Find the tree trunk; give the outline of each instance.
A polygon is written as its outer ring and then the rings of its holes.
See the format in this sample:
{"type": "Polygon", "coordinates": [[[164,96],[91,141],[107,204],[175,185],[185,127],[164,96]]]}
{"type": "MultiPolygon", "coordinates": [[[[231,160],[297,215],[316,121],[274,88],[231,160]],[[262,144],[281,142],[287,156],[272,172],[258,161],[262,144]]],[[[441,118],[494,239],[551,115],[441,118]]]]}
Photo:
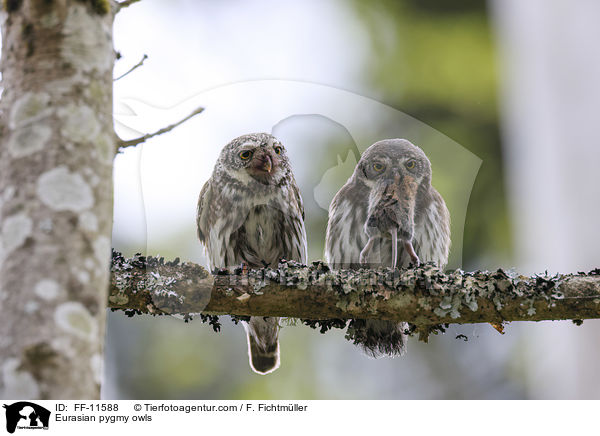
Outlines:
{"type": "Polygon", "coordinates": [[[0,398],[54,399],[99,398],[103,359],[102,354],[109,268],[112,215],[112,165],[116,140],[113,132],[112,111],[112,70],[114,59],[112,28],[114,13],[108,0],[4,0],[2,15],[2,94],[0,123],[0,398]]]}

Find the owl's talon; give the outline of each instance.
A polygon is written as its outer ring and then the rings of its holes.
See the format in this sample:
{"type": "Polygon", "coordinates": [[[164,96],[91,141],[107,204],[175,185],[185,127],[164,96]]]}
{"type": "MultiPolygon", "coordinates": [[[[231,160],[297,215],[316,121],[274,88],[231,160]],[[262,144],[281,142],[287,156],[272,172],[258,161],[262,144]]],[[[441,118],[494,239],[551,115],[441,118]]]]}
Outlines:
{"type": "Polygon", "coordinates": [[[359,262],[362,266],[363,265],[367,263],[367,260],[363,250],[360,254],[359,257],[359,262]]]}
{"type": "Polygon", "coordinates": [[[415,251],[411,241],[404,241],[404,247],[406,251],[409,255],[411,259],[412,264],[417,268],[420,264],[420,260],[418,256],[415,251]]]}
{"type": "Polygon", "coordinates": [[[359,258],[359,263],[365,265],[363,264],[367,264],[368,255],[372,248],[375,242],[376,237],[371,237],[368,241],[367,243],[360,253],[359,258]]]}

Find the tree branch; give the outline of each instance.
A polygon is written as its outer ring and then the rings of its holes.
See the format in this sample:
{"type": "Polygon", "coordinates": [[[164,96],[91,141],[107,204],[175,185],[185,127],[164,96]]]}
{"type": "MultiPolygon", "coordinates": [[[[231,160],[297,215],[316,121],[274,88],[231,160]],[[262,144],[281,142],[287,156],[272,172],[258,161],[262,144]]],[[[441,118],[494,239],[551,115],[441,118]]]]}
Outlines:
{"type": "Polygon", "coordinates": [[[242,316],[276,316],[309,319],[378,319],[410,322],[420,327],[448,323],[470,323],[514,321],[528,321],[600,318],[600,269],[587,274],[525,277],[509,275],[501,270],[494,272],[470,272],[456,271],[445,273],[431,264],[395,272],[390,269],[330,271],[325,264],[318,262],[308,267],[292,262],[281,263],[278,269],[263,269],[212,275],[199,265],[191,263],[165,262],[163,258],[137,256],[126,260],[118,253],[114,253],[109,301],[110,308],[157,314],[186,314],[202,312],[206,314],[228,314],[242,316]]]}
{"type": "Polygon", "coordinates": [[[180,125],[194,116],[203,112],[204,108],[197,108],[191,113],[187,116],[181,120],[175,123],[161,129],[151,134],[147,134],[141,137],[130,140],[122,140],[118,141],[117,146],[118,149],[137,145],[144,142],[149,139],[156,136],[166,133],[172,130],[176,127],[180,125]]]}
{"type": "Polygon", "coordinates": [[[117,2],[117,12],[134,4],[142,0],[124,0],[126,1],[117,2]]]}
{"type": "Polygon", "coordinates": [[[135,65],[126,72],[116,78],[113,79],[113,81],[117,81],[121,79],[126,76],[132,72],[136,69],[142,66],[144,62],[148,57],[146,54],[144,54],[141,60],[135,65]]]}

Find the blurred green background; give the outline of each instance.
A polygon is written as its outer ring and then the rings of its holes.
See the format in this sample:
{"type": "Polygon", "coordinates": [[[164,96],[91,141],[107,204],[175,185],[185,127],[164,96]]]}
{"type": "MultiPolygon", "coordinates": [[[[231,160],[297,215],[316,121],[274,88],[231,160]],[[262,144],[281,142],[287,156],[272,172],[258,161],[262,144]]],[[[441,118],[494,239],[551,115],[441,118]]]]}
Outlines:
{"type": "Polygon", "coordinates": [[[511,238],[505,198],[499,127],[497,92],[499,86],[497,56],[485,2],[475,1],[442,2],[436,1],[390,1],[381,2],[377,8],[370,2],[354,1],[357,13],[363,19],[371,38],[372,55],[369,63],[368,76],[382,101],[399,108],[453,139],[483,160],[470,200],[465,228],[463,262],[465,269],[490,268],[508,264],[511,252],[511,238]]]}

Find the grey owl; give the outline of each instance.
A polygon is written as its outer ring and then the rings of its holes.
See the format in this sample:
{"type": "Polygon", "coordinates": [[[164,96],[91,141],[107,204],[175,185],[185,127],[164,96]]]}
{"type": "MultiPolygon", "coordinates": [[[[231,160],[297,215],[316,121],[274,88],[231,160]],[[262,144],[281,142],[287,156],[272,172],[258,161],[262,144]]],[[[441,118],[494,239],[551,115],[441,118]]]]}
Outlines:
{"type": "MultiPolygon", "coordinates": [[[[405,139],[389,139],[376,142],[363,153],[352,175],[335,196],[330,206],[326,238],[325,259],[334,268],[358,269],[367,266],[407,267],[412,263],[418,265],[419,261],[434,262],[440,266],[447,264],[450,245],[450,215],[442,196],[431,185],[432,170],[430,162],[422,150],[405,139]]],[[[355,340],[371,357],[402,355],[406,349],[406,324],[374,320],[354,320],[355,340]]]]}
{"type": "MultiPolygon", "coordinates": [[[[251,268],[276,267],[281,258],[306,263],[307,253],[303,203],[299,189],[294,178],[286,150],[276,138],[266,132],[240,136],[233,140],[222,149],[211,177],[202,188],[199,198],[197,212],[197,229],[200,242],[205,246],[211,268],[229,268],[245,264],[251,268]]],[[[257,373],[264,374],[274,371],[279,365],[278,318],[251,317],[249,322],[244,324],[247,336],[250,366],[257,373]]]]}

